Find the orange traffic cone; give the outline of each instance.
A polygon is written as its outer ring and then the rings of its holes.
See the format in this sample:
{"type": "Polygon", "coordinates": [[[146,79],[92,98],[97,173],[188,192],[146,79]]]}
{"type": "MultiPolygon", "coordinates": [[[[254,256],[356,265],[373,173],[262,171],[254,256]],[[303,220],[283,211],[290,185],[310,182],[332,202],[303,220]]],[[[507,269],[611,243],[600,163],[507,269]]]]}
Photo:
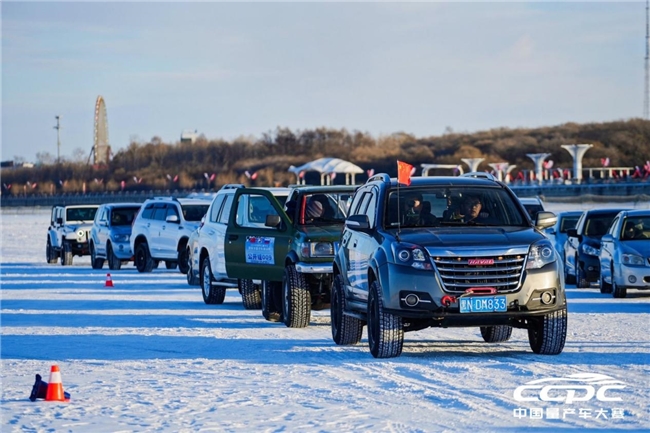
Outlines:
{"type": "Polygon", "coordinates": [[[66,401],[61,378],[61,374],[58,365],[52,365],[51,370],[50,377],[45,400],[48,401],[66,401]]]}
{"type": "Polygon", "coordinates": [[[105,287],[114,287],[111,277],[110,273],[107,273],[106,281],[105,283],[105,287]]]}

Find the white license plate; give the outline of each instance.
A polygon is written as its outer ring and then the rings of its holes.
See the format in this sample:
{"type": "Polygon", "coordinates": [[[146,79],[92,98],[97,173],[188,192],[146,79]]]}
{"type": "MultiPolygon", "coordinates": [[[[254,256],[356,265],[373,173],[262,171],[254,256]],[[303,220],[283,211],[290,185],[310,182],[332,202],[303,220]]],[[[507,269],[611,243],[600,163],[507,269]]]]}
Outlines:
{"type": "Polygon", "coordinates": [[[507,312],[507,305],[506,296],[501,295],[499,296],[477,297],[465,297],[459,299],[460,313],[470,313],[493,312],[507,312]]]}

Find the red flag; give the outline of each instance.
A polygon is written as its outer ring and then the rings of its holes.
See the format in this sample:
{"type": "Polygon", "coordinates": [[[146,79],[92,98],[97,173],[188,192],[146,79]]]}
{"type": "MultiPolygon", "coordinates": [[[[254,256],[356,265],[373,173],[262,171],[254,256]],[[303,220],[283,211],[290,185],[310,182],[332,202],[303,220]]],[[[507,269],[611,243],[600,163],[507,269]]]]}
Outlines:
{"type": "Polygon", "coordinates": [[[398,182],[402,184],[407,184],[405,185],[410,186],[411,182],[411,175],[414,169],[414,166],[404,162],[397,160],[398,172],[398,182]]]}

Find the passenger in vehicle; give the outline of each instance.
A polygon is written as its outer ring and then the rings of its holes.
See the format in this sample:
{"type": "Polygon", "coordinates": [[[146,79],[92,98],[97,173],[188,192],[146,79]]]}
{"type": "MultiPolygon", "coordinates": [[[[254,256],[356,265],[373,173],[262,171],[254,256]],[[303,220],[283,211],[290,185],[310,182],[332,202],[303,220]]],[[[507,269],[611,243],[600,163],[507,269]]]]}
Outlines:
{"type": "Polygon", "coordinates": [[[406,208],[403,219],[403,224],[406,226],[431,226],[436,225],[437,219],[431,212],[431,203],[423,200],[423,197],[421,193],[413,193],[406,196],[406,208]]]}
{"type": "Polygon", "coordinates": [[[496,222],[486,213],[482,212],[482,204],[480,198],[474,195],[466,195],[463,199],[458,209],[450,216],[449,221],[455,221],[469,223],[493,224],[496,222]]]}
{"type": "Polygon", "coordinates": [[[314,200],[310,200],[305,210],[305,223],[310,223],[317,219],[322,217],[323,213],[323,208],[322,204],[318,201],[314,200]]]}

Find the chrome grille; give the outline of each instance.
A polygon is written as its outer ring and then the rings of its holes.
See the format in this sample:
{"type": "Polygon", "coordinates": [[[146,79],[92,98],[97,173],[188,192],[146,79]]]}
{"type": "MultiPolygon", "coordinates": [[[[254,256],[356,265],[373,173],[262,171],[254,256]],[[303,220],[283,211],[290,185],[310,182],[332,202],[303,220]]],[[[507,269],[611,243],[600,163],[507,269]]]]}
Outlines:
{"type": "Polygon", "coordinates": [[[443,289],[449,292],[461,293],[471,287],[491,287],[496,288],[498,292],[510,292],[515,290],[520,286],[526,255],[519,254],[517,255],[479,256],[432,257],[433,261],[440,276],[443,284],[443,289]],[[493,264],[470,265],[469,261],[474,259],[493,260],[493,264]]]}

